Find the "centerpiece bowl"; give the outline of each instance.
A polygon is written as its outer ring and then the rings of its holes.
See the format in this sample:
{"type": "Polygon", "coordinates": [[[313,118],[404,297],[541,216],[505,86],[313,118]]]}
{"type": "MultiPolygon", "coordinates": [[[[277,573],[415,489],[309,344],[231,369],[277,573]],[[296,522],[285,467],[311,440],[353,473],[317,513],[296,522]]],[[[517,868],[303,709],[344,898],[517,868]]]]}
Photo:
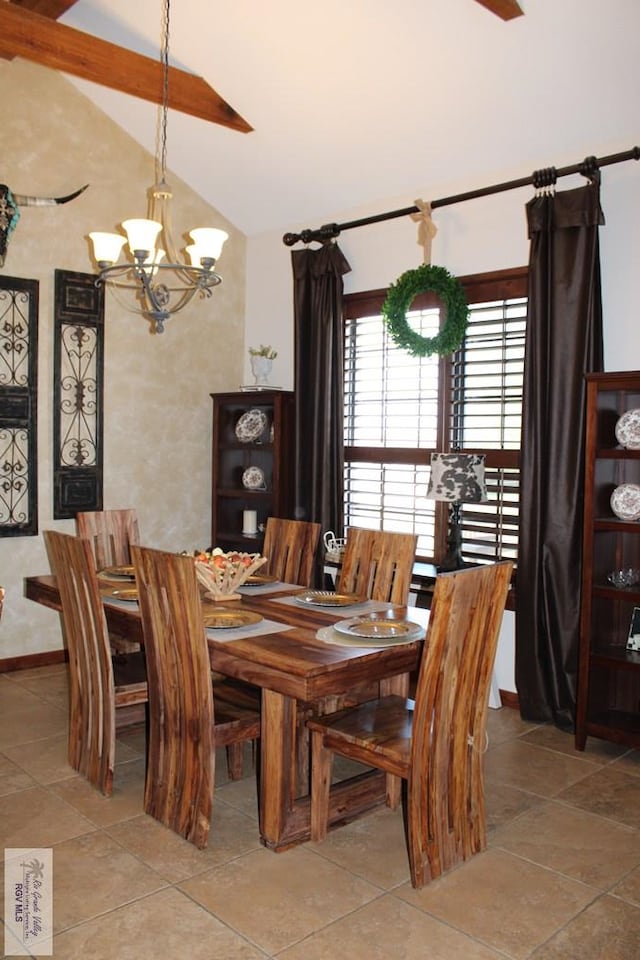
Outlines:
{"type": "Polygon", "coordinates": [[[194,555],[196,575],[204,588],[206,597],[215,601],[226,601],[240,599],[240,595],[236,591],[254,572],[267,562],[267,558],[256,553],[252,554],[237,552],[224,552],[219,547],[211,551],[196,551],[194,555]]]}

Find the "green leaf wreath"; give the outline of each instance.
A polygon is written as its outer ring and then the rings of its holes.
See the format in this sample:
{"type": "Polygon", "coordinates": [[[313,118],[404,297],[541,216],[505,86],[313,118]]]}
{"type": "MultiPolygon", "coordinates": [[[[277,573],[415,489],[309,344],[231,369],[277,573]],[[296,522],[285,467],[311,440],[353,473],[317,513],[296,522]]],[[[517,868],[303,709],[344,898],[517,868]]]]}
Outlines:
{"type": "Polygon", "coordinates": [[[424,264],[417,268],[407,271],[390,287],[382,309],[384,321],[394,342],[414,356],[446,355],[455,352],[463,341],[468,321],[468,307],[463,288],[458,280],[442,267],[424,264]],[[416,295],[429,291],[435,293],[444,303],[446,311],[444,323],[436,336],[426,338],[411,328],[406,316],[416,295]]]}

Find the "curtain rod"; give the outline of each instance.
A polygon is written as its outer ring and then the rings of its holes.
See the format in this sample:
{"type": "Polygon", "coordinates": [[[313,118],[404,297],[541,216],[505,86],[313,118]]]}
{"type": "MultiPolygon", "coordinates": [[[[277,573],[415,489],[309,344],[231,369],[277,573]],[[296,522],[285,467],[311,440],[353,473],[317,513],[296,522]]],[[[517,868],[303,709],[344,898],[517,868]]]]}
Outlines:
{"type": "MultiPolygon", "coordinates": [[[[433,209],[530,185],[540,188],[553,185],[559,177],[577,173],[592,179],[597,178],[599,168],[605,166],[629,160],[640,160],[640,146],[635,146],[626,151],[599,158],[591,156],[580,162],[560,168],[550,167],[535,171],[532,175],[432,201],[431,208],[433,209]]],[[[315,230],[306,229],[298,233],[285,233],[282,242],[289,247],[301,240],[306,244],[315,241],[324,242],[339,236],[342,231],[409,215],[420,211],[416,204],[412,206],[340,224],[336,223],[326,224],[315,230]]]]}

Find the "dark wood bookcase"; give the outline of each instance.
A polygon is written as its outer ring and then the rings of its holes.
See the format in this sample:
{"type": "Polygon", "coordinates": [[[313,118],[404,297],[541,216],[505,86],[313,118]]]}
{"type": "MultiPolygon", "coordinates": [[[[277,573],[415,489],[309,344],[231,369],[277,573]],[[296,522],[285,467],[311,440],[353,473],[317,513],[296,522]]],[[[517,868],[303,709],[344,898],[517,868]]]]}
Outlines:
{"type": "Polygon", "coordinates": [[[258,527],[265,524],[269,516],[292,517],[294,455],[293,446],[294,398],[293,392],[264,390],[219,393],[211,394],[213,402],[212,499],[211,546],[254,553],[261,550],[264,538],[261,530],[254,536],[244,536],[243,531],[243,515],[245,510],[256,510],[258,527]],[[264,415],[265,427],[259,435],[249,440],[241,440],[236,432],[241,418],[255,409],[264,415]],[[243,476],[249,467],[258,467],[264,476],[265,489],[247,489],[243,483],[243,476]]]}
{"type": "Polygon", "coordinates": [[[576,748],[582,750],[589,735],[640,749],[640,653],[626,649],[634,608],[640,608],[640,584],[618,589],[607,580],[613,570],[640,567],[640,521],[625,521],[615,516],[610,503],[612,492],[622,483],[640,484],[640,449],[626,449],[618,444],[615,433],[616,424],[623,413],[640,407],[640,371],[587,374],[587,416],[585,460],[583,563],[576,733],[576,748]]]}

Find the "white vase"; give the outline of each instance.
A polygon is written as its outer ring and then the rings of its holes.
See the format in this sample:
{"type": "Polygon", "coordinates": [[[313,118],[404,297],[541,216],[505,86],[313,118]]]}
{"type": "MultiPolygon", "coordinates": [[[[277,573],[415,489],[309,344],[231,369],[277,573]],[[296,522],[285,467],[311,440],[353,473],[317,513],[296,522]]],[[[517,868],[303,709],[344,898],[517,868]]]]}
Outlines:
{"type": "Polygon", "coordinates": [[[269,381],[269,377],[273,363],[272,359],[259,355],[251,356],[251,364],[256,386],[268,385],[269,381]]]}

